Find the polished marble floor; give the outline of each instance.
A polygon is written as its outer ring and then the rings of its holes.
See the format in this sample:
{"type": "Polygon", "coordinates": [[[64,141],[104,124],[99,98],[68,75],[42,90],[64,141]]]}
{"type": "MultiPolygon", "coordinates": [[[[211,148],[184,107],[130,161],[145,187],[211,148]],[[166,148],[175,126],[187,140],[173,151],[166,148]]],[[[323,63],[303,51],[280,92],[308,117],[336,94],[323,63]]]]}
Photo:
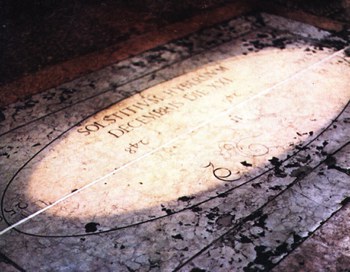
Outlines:
{"type": "Polygon", "coordinates": [[[264,13],[239,17],[175,40],[77,79],[5,107],[0,121],[0,176],[1,206],[0,229],[0,271],[293,271],[345,271],[350,267],[349,236],[346,230],[350,195],[349,157],[350,151],[350,59],[346,52],[349,37],[338,35],[304,24],[264,13]]]}

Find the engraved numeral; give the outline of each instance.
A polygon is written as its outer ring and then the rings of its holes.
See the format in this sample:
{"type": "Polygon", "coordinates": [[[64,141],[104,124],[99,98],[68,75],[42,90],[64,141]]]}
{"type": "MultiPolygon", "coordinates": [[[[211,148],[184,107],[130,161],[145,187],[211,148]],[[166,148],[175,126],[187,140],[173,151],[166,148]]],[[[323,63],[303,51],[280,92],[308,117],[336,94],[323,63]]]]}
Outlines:
{"type": "Polygon", "coordinates": [[[4,212],[9,214],[11,216],[15,216],[16,214],[21,212],[22,216],[23,214],[23,210],[27,209],[28,208],[28,204],[24,202],[17,202],[14,206],[13,208],[4,209],[4,212]]]}

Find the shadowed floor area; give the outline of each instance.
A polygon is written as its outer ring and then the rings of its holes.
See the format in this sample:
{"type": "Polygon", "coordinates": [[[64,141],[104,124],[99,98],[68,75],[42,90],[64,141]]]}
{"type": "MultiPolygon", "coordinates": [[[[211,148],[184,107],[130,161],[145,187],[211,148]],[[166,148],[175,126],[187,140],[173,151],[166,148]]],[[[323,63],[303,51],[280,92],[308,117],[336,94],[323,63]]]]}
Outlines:
{"type": "Polygon", "coordinates": [[[0,107],[35,93],[47,89],[120,60],[141,52],[178,37],[241,14],[254,11],[266,11],[301,20],[305,20],[309,23],[320,23],[322,27],[333,29],[340,31],[345,23],[349,23],[349,5],[347,1],[332,1],[333,4],[314,1],[301,2],[297,1],[249,1],[200,0],[194,1],[141,1],[137,0],[127,1],[110,0],[98,1],[58,1],[54,0],[44,1],[5,1],[0,2],[0,34],[2,41],[0,45],[1,62],[0,67],[0,90],[4,94],[0,101],[0,107]],[[309,19],[313,16],[321,16],[328,19],[309,19]]]}

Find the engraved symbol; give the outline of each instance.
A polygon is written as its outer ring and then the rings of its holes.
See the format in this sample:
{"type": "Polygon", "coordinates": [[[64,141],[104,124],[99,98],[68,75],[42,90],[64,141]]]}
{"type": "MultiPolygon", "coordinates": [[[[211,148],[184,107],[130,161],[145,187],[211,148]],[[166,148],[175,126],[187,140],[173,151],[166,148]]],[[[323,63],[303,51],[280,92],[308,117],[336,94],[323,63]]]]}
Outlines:
{"type": "Polygon", "coordinates": [[[256,138],[254,135],[253,137],[249,137],[243,138],[237,142],[222,142],[219,144],[220,154],[223,158],[227,159],[231,158],[236,155],[242,155],[246,157],[255,157],[262,156],[268,154],[270,150],[268,149],[270,148],[265,145],[260,143],[253,143],[251,142],[251,138],[256,138]]]}
{"type": "Polygon", "coordinates": [[[149,143],[148,139],[143,139],[138,142],[136,143],[129,143],[129,146],[124,150],[131,154],[135,154],[140,146],[143,145],[148,145],[149,143]]]}
{"type": "Polygon", "coordinates": [[[222,167],[214,168],[216,167],[212,164],[214,163],[208,162],[210,163],[203,168],[205,168],[212,167],[213,171],[212,172],[215,178],[216,178],[219,180],[227,182],[233,182],[238,180],[242,177],[240,177],[240,173],[239,171],[233,172],[229,169],[224,167],[222,167]]]}

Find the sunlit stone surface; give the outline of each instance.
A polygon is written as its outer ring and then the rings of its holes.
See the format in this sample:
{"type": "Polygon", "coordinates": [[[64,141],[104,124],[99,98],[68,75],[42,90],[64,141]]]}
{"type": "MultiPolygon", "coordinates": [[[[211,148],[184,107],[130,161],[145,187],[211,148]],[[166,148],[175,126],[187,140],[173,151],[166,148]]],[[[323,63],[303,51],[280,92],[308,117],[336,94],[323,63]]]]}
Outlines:
{"type": "Polygon", "coordinates": [[[33,97],[28,102],[30,106],[15,104],[4,110],[6,120],[1,123],[1,190],[2,194],[1,237],[1,252],[29,271],[45,270],[64,271],[254,271],[270,269],[275,266],[343,205],[350,192],[348,151],[350,110],[348,103],[350,96],[350,61],[341,49],[347,43],[325,31],[264,14],[265,27],[256,17],[240,18],[190,36],[33,97]],[[298,37],[301,26],[303,35],[298,37]]]}

